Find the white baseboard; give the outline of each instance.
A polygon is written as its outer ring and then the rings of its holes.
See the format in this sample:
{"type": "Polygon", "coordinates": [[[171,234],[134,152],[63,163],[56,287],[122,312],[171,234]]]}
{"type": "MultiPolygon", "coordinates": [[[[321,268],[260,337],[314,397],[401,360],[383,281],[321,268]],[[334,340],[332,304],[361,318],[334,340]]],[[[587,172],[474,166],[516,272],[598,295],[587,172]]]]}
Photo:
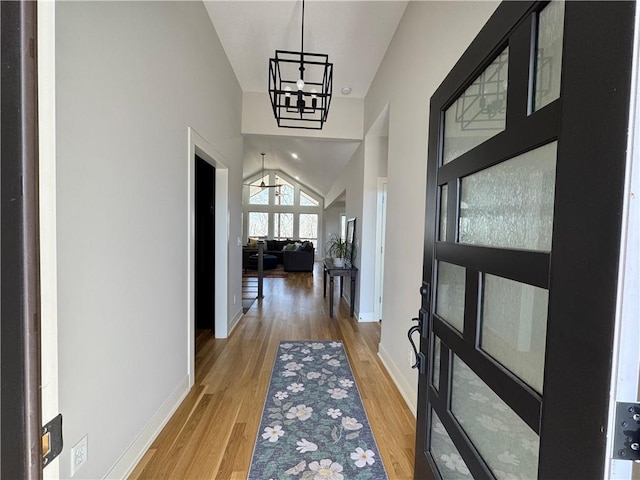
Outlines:
{"type": "Polygon", "coordinates": [[[414,416],[417,416],[417,382],[415,387],[412,388],[409,382],[407,382],[401,374],[396,364],[385,349],[382,344],[379,344],[378,356],[382,362],[406,403],[414,416]]]}
{"type": "Polygon", "coordinates": [[[104,478],[109,479],[123,479],[128,477],[149,448],[160,432],[175,412],[189,392],[189,377],[185,376],[183,380],[179,384],[156,412],[134,441],[129,446],[104,478]]]}
{"type": "Polygon", "coordinates": [[[361,313],[359,311],[358,316],[358,321],[361,322],[374,322],[378,321],[375,317],[375,312],[371,312],[361,313]]]}
{"type": "Polygon", "coordinates": [[[231,335],[235,328],[238,326],[239,322],[244,315],[243,311],[241,306],[240,308],[236,313],[231,322],[229,326],[228,331],[227,337],[231,335]]]}

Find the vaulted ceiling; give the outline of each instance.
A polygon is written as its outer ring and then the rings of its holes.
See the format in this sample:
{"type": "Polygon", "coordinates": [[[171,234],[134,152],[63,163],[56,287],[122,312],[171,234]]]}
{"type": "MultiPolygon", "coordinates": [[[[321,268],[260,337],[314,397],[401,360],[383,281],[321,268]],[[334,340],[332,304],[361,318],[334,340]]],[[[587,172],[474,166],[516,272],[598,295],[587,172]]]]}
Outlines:
{"type": "MultiPolygon", "coordinates": [[[[347,1],[305,0],[304,51],[327,54],[334,65],[334,97],[342,96],[341,87],[351,87],[351,98],[364,98],[368,90],[407,5],[407,1],[347,1]]],[[[236,75],[243,92],[267,92],[268,62],[276,50],[300,51],[302,1],[253,1],[231,0],[227,1],[205,1],[206,8],[236,75]]],[[[245,139],[244,178],[260,170],[260,152],[265,152],[265,168],[281,170],[324,195],[336,179],[358,146],[358,142],[289,136],[247,135],[245,139]],[[299,159],[292,158],[291,153],[296,153],[299,159]]]]}

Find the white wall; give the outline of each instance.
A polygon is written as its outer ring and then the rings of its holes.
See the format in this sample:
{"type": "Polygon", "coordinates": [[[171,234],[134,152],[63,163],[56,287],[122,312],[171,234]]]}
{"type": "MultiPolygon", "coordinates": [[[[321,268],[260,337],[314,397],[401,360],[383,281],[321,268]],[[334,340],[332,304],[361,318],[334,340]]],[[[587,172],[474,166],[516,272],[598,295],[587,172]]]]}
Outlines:
{"type": "Polygon", "coordinates": [[[423,249],[429,98],[496,8],[497,2],[474,2],[410,2],[365,99],[365,133],[389,104],[388,198],[384,290],[385,294],[380,355],[408,403],[415,412],[417,389],[417,372],[410,369],[407,355],[410,348],[405,334],[411,325],[411,318],[417,315],[420,304],[419,287],[421,283],[423,249]]]}
{"type": "Polygon", "coordinates": [[[337,202],[337,204],[329,207],[324,210],[323,220],[324,226],[323,224],[324,237],[321,245],[322,249],[321,253],[323,258],[325,255],[324,248],[329,239],[332,234],[340,235],[341,231],[341,217],[345,212],[345,206],[343,202],[337,202]]]}
{"type": "Polygon", "coordinates": [[[359,220],[360,224],[359,251],[358,256],[360,257],[358,317],[360,321],[375,321],[375,269],[376,239],[377,209],[377,198],[378,178],[387,175],[388,138],[379,136],[375,131],[365,137],[365,153],[363,179],[362,215],[359,220]]]}
{"type": "Polygon", "coordinates": [[[241,90],[201,2],[60,2],[56,4],[57,209],[59,354],[60,410],[64,417],[65,448],[60,459],[61,478],[70,477],[70,447],[88,433],[89,459],[75,478],[98,478],[124,475],[147,440],[180,399],[188,385],[187,339],[188,155],[188,126],[192,128],[220,153],[217,159],[228,167],[230,207],[229,286],[229,322],[242,307],[233,303],[233,296],[241,297],[240,265],[242,256],[235,239],[240,237],[242,148],[241,127],[241,90]]]}
{"type": "MultiPolygon", "coordinates": [[[[360,245],[362,244],[363,202],[363,181],[365,169],[365,142],[362,142],[325,197],[325,204],[331,204],[344,193],[346,192],[345,206],[344,211],[348,219],[356,217],[356,229],[355,236],[358,252],[354,262],[355,266],[360,267],[362,257],[360,253],[360,245]]],[[[359,313],[360,309],[359,304],[362,272],[359,272],[355,298],[354,311],[354,315],[359,318],[359,313]]],[[[349,302],[351,302],[349,289],[344,289],[343,293],[349,302]]]]}

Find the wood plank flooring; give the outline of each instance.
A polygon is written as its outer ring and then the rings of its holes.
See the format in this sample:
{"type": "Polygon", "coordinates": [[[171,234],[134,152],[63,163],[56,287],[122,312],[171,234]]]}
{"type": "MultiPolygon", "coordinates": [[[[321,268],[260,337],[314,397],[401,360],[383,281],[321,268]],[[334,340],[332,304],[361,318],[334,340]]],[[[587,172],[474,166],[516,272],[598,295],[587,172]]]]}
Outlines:
{"type": "Polygon", "coordinates": [[[321,265],[316,263],[314,273],[291,273],[285,278],[268,278],[264,280],[264,300],[257,299],[227,340],[214,339],[210,333],[199,332],[196,341],[196,384],[129,477],[135,479],[246,479],[278,342],[284,340],[343,340],[383,460],[391,479],[411,479],[413,475],[415,420],[377,356],[380,328],[379,323],[360,323],[350,318],[347,304],[342,300],[334,311],[334,320],[328,317],[328,299],[323,298],[321,265]]]}

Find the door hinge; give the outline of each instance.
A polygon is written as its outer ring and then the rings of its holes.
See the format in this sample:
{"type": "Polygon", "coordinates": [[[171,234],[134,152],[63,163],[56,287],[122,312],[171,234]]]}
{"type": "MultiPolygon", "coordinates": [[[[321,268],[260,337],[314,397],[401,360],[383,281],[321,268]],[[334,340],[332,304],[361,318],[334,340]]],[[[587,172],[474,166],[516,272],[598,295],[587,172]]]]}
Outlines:
{"type": "Polygon", "coordinates": [[[42,444],[43,466],[45,467],[50,464],[52,460],[56,458],[61,452],[63,447],[62,426],[62,415],[58,414],[55,418],[42,427],[42,444]]]}
{"type": "Polygon", "coordinates": [[[617,402],[616,407],[616,419],[613,444],[613,459],[640,461],[640,403],[631,403],[617,402]]]}

